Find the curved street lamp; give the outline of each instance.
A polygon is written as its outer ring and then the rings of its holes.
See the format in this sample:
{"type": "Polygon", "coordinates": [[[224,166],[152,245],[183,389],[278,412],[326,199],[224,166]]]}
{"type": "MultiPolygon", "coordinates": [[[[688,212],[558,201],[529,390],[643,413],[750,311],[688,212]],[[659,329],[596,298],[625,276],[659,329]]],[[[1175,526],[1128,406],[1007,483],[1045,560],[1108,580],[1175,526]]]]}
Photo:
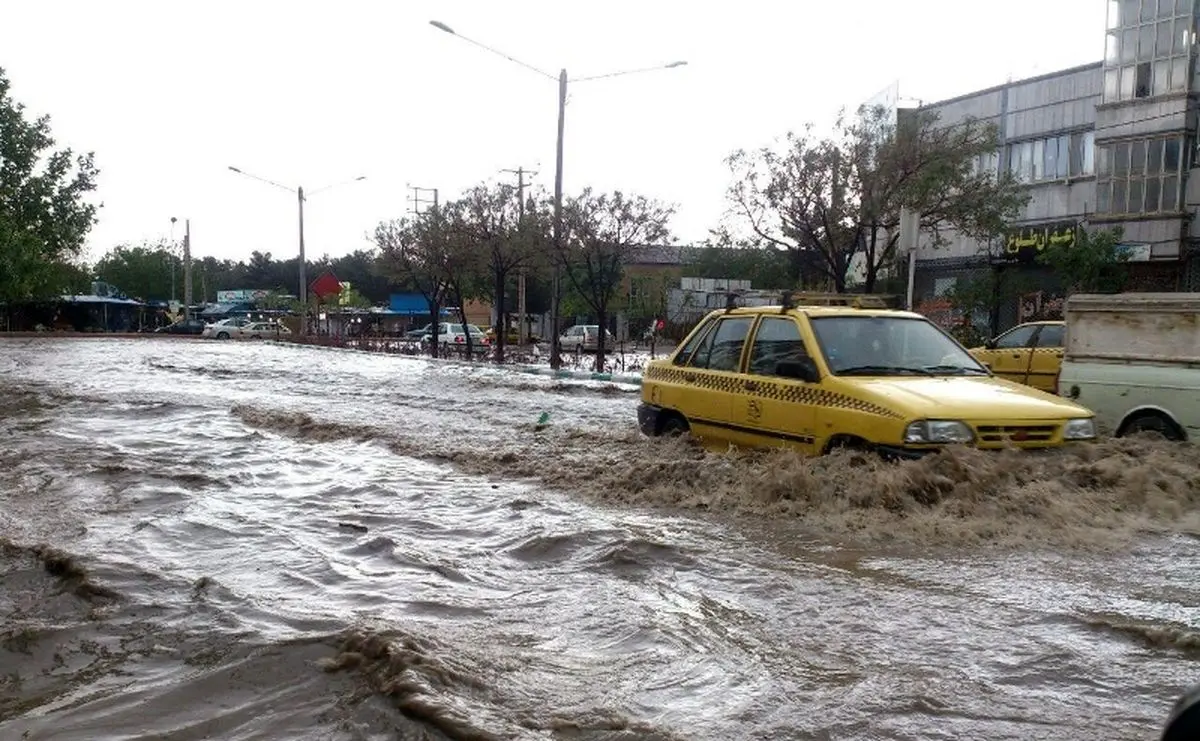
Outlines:
{"type": "MultiPolygon", "coordinates": [[[[299,291],[298,295],[301,305],[302,319],[300,329],[300,336],[306,336],[308,327],[307,284],[304,230],[304,204],[307,199],[302,185],[292,188],[269,179],[242,170],[230,164],[229,170],[249,178],[254,179],[296,194],[298,203],[299,249],[299,291]]],[[[349,180],[327,185],[312,191],[309,196],[326,190],[366,179],[366,176],[359,176],[349,180]]]]}
{"type": "MultiPolygon", "coordinates": [[[[554,200],[554,221],[553,240],[556,252],[561,251],[562,224],[563,143],[568,76],[565,67],[555,76],[514,57],[454,31],[449,25],[437,20],[429,20],[430,25],[437,29],[550,79],[558,81],[558,112],[554,200]]],[[[551,314],[552,332],[550,364],[553,369],[560,369],[562,362],[559,335],[559,308],[561,293],[559,269],[556,262],[553,276],[551,314]]],[[[687,61],[677,61],[661,65],[627,70],[576,78],[576,83],[681,67],[686,65],[687,61]]]]}

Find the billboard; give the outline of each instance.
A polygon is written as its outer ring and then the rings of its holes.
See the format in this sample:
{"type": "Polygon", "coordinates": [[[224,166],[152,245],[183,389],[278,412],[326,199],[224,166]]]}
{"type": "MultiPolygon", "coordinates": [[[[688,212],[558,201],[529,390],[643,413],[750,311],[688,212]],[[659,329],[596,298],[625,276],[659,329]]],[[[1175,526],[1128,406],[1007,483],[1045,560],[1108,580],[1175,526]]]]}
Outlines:
{"type": "Polygon", "coordinates": [[[238,289],[234,290],[225,290],[216,292],[216,298],[218,303],[230,303],[247,302],[261,300],[266,298],[270,295],[270,291],[263,289],[238,289]]]}

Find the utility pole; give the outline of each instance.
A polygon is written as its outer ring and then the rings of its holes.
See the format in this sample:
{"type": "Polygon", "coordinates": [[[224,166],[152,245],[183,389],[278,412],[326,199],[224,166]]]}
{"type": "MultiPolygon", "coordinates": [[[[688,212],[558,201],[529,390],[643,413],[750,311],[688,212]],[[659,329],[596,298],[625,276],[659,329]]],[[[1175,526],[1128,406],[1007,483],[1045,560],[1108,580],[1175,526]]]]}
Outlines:
{"type": "MultiPolygon", "coordinates": [[[[421,205],[431,205],[436,211],[439,201],[439,192],[437,188],[429,188],[405,185],[412,193],[407,197],[410,204],[409,212],[418,216],[422,214],[421,205]],[[425,198],[423,194],[431,194],[432,198],[425,198]]],[[[432,319],[434,323],[431,327],[430,350],[433,357],[438,357],[438,329],[444,302],[443,287],[435,282],[430,288],[435,299],[434,304],[431,308],[432,319]]]]}
{"type": "Polygon", "coordinates": [[[190,219],[185,219],[185,232],[183,249],[184,255],[184,264],[183,268],[184,280],[184,288],[185,320],[191,320],[191,308],[193,296],[192,279],[192,268],[190,234],[190,219]]]}
{"type": "Polygon", "coordinates": [[[408,199],[411,205],[409,211],[414,214],[418,215],[422,213],[421,205],[431,205],[434,209],[438,209],[438,204],[439,192],[437,188],[428,188],[416,186],[408,186],[408,190],[412,191],[408,199]],[[432,194],[432,198],[427,198],[424,194],[432,194]]]}
{"type": "MultiPolygon", "coordinates": [[[[523,265],[518,272],[518,312],[519,316],[518,347],[524,347],[527,342],[527,330],[526,277],[527,269],[523,265]]],[[[526,171],[523,167],[519,167],[515,170],[509,169],[503,170],[503,172],[516,174],[518,178],[518,196],[519,206],[518,229],[519,236],[523,239],[525,235],[525,218],[526,202],[524,197],[525,185],[525,174],[536,175],[538,171],[526,171]]],[[[508,331],[506,326],[503,331],[508,331]]]]}
{"type": "Polygon", "coordinates": [[[298,206],[298,236],[299,258],[299,280],[300,326],[300,337],[308,337],[308,313],[306,264],[304,230],[304,204],[305,200],[303,186],[297,186],[298,206]]]}
{"type": "Polygon", "coordinates": [[[559,338],[560,274],[558,261],[562,255],[562,201],[563,179],[563,155],[565,112],[568,78],[566,69],[561,69],[559,77],[558,112],[556,154],[556,167],[554,191],[554,218],[553,239],[555,253],[552,286],[552,328],[550,366],[555,370],[561,368],[562,362],[559,338]]]}
{"type": "MultiPolygon", "coordinates": [[[[306,198],[303,186],[299,186],[294,189],[298,202],[299,282],[298,296],[301,307],[300,337],[308,336],[308,316],[307,295],[308,291],[304,231],[304,205],[306,198]]],[[[293,188],[275,181],[250,173],[231,165],[227,169],[239,174],[268,184],[289,192],[293,192],[293,188]]],[[[311,192],[314,194],[341,185],[365,180],[367,176],[360,176],[351,180],[322,187],[311,192]]]]}
{"type": "Polygon", "coordinates": [[[169,240],[168,255],[169,259],[171,287],[170,300],[172,302],[176,301],[176,276],[174,230],[177,218],[173,216],[170,219],[171,227],[169,240]]]}

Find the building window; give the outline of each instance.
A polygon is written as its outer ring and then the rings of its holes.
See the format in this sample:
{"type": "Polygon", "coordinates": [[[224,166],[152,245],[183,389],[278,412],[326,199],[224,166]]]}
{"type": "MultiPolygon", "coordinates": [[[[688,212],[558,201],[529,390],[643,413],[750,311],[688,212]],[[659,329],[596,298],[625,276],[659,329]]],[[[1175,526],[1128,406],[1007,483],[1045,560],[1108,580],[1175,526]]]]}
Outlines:
{"type": "Polygon", "coordinates": [[[1117,142],[1097,147],[1097,213],[1115,214],[1170,213],[1180,210],[1181,173],[1186,166],[1184,154],[1184,142],[1182,136],[1174,136],[1117,142]]]}
{"type": "Polygon", "coordinates": [[[1192,3],[1174,0],[1117,0],[1109,3],[1104,63],[1103,94],[1105,102],[1124,101],[1189,90],[1190,54],[1194,42],[1195,22],[1192,16],[1192,3]]]}
{"type": "Polygon", "coordinates": [[[971,160],[971,175],[989,174],[995,176],[999,174],[999,170],[1000,152],[998,150],[989,153],[978,155],[971,160]]]}
{"type": "Polygon", "coordinates": [[[1094,174],[1094,131],[1085,131],[1017,143],[1009,146],[1009,171],[1018,182],[1032,182],[1062,180],[1071,177],[1089,176],[1094,174]]]}

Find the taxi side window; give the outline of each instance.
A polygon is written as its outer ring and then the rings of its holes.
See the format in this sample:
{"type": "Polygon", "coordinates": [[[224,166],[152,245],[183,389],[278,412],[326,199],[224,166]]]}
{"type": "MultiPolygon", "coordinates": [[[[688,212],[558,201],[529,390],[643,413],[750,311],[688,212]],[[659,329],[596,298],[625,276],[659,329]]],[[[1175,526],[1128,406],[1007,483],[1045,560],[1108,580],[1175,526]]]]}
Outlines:
{"type": "Polygon", "coordinates": [[[741,354],[748,333],[753,321],[752,317],[720,319],[715,329],[710,332],[689,363],[693,367],[721,371],[739,371],[741,354]]]}
{"type": "Polygon", "coordinates": [[[712,333],[712,321],[710,323],[691,336],[682,349],[676,355],[673,363],[680,366],[687,365],[690,358],[703,341],[712,333]]]}
{"type": "Polygon", "coordinates": [[[771,376],[776,375],[776,367],[779,362],[801,360],[809,357],[798,327],[793,319],[785,317],[763,317],[755,336],[750,358],[749,372],[756,375],[771,376]]]}
{"type": "Polygon", "coordinates": [[[1023,348],[1029,346],[1031,338],[1038,327],[1035,325],[1016,328],[1000,336],[997,340],[995,345],[997,349],[1010,349],[1023,348]]]}
{"type": "Polygon", "coordinates": [[[1043,325],[1037,339],[1037,346],[1041,347],[1062,348],[1064,343],[1064,331],[1065,327],[1061,325],[1043,325]]]}

